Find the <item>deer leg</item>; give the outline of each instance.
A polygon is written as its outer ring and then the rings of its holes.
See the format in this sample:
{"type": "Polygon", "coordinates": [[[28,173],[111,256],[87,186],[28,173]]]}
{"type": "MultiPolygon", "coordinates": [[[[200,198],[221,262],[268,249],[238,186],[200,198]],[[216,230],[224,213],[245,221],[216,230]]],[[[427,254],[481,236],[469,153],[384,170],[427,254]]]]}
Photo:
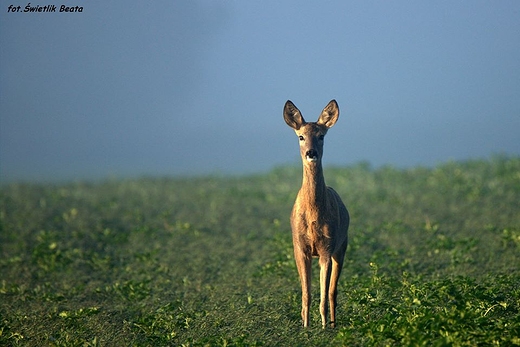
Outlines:
{"type": "Polygon", "coordinates": [[[344,257],[344,255],[340,255],[338,258],[334,257],[332,259],[332,268],[330,282],[329,293],[330,315],[331,321],[331,325],[334,329],[335,325],[335,318],[337,303],[337,289],[338,281],[341,273],[344,257]]]}
{"type": "Polygon", "coordinates": [[[321,296],[320,301],[320,311],[322,322],[322,326],[324,329],[326,325],[327,307],[327,295],[329,291],[329,286],[331,274],[331,261],[330,257],[320,257],[320,292],[321,296]]]}
{"type": "Polygon", "coordinates": [[[300,279],[302,290],[302,306],[301,315],[304,327],[308,327],[310,322],[309,314],[311,301],[311,269],[312,257],[308,256],[301,250],[295,247],[295,258],[298,271],[300,279]]]}

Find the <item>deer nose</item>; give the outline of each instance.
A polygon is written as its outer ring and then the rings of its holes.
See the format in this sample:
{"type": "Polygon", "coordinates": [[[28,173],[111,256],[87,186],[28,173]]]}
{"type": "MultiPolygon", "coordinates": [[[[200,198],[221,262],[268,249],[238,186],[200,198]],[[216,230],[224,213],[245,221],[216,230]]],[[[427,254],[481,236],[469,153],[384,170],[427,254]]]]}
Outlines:
{"type": "Polygon", "coordinates": [[[318,154],[316,150],[311,149],[306,152],[306,157],[308,161],[314,161],[318,159],[318,154]]]}

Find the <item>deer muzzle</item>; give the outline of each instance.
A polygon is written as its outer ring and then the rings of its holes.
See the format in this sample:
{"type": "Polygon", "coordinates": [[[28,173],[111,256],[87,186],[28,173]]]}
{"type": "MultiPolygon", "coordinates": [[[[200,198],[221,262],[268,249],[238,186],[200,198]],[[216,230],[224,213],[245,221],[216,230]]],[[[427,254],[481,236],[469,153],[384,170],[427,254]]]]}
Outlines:
{"type": "Polygon", "coordinates": [[[318,159],[318,152],[315,150],[311,149],[306,152],[306,160],[309,162],[316,162],[318,159]]]}

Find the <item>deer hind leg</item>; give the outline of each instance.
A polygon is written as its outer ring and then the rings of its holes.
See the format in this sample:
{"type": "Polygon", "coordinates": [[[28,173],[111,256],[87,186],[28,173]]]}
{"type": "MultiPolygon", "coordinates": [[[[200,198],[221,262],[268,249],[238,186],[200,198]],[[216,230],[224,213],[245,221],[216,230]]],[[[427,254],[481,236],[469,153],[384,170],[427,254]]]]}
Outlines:
{"type": "Polygon", "coordinates": [[[311,273],[312,257],[304,255],[304,252],[295,247],[295,258],[298,271],[300,279],[302,290],[302,306],[301,315],[304,327],[308,327],[310,322],[309,314],[311,301],[311,273]]]}
{"type": "Polygon", "coordinates": [[[329,286],[331,275],[331,261],[330,257],[320,257],[320,295],[321,293],[320,302],[320,311],[322,322],[322,326],[324,329],[326,325],[327,307],[327,295],[329,291],[329,286]]]}
{"type": "Polygon", "coordinates": [[[343,264],[344,258],[344,254],[337,257],[339,258],[333,257],[332,260],[332,267],[330,281],[329,293],[330,315],[331,321],[331,325],[334,329],[336,323],[335,319],[337,303],[337,287],[343,264]]]}

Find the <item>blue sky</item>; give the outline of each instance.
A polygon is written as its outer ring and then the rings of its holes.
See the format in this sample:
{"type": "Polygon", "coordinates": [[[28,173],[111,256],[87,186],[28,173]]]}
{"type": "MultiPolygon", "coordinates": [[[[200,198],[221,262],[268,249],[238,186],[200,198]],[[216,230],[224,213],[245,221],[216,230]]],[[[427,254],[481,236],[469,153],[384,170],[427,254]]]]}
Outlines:
{"type": "Polygon", "coordinates": [[[296,135],[281,118],[285,100],[293,100],[308,121],[314,121],[331,98],[338,100],[341,118],[326,137],[324,165],[350,165],[360,161],[402,167],[432,165],[446,161],[488,157],[497,153],[520,156],[520,1],[311,1],[130,1],[66,0],[55,5],[83,6],[82,13],[7,13],[8,4],[20,5],[23,10],[28,3],[16,0],[2,3],[0,23],[0,180],[51,180],[133,176],[223,173],[238,174],[262,172],[279,165],[300,163],[296,135]]]}

